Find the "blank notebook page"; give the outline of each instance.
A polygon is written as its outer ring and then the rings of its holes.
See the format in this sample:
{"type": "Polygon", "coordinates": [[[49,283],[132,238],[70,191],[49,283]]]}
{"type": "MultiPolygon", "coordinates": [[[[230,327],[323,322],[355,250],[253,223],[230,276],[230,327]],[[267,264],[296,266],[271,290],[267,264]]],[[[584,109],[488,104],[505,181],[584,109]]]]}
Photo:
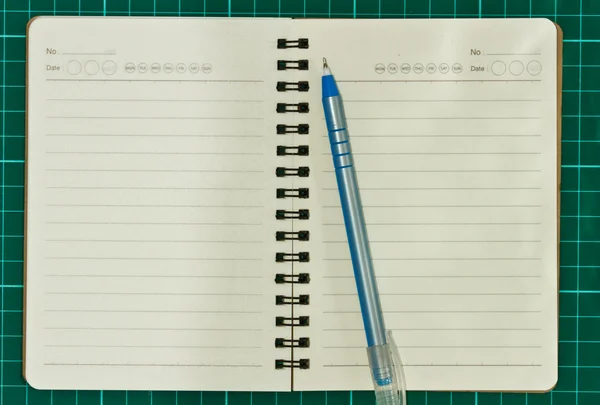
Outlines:
{"type": "MultiPolygon", "coordinates": [[[[275,370],[274,361],[283,354],[273,347],[274,337],[290,337],[290,328],[275,328],[275,315],[290,316],[290,306],[274,306],[275,294],[291,295],[291,287],[274,284],[274,272],[291,273],[288,263],[275,263],[274,231],[286,228],[275,220],[275,161],[264,156],[275,156],[276,140],[265,135],[276,123],[274,104],[265,101],[267,91],[274,93],[275,83],[265,75],[275,71],[276,55],[277,26],[258,21],[233,21],[173,19],[38,19],[34,20],[29,31],[27,262],[26,379],[35,387],[87,389],[289,390],[290,370],[275,370]]],[[[281,201],[277,208],[285,208],[292,203],[281,201]]]]}
{"type": "MultiPolygon", "coordinates": [[[[392,329],[403,361],[409,390],[549,390],[557,378],[557,68],[557,28],[548,20],[495,21],[409,20],[400,22],[383,20],[370,22],[298,21],[295,34],[310,38],[311,52],[327,58],[344,98],[350,135],[387,328],[392,329]]],[[[311,140],[311,217],[315,222],[311,230],[311,325],[301,334],[311,336],[311,347],[301,354],[311,359],[311,371],[295,373],[295,389],[372,390],[365,348],[366,343],[324,120],[316,115],[311,118],[317,130],[311,140]]],[[[320,81],[320,71],[311,71],[311,81],[320,81]]],[[[312,94],[311,104],[320,105],[319,94],[312,94]]]]}

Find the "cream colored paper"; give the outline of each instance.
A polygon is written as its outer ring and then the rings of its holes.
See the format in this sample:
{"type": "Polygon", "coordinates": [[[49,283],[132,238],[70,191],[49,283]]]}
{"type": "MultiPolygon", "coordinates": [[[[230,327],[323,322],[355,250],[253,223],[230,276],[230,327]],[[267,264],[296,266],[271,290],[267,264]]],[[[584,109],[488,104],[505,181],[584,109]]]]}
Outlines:
{"type": "MultiPolygon", "coordinates": [[[[528,391],[550,389],[557,380],[557,268],[557,29],[547,20],[480,21],[476,20],[385,20],[353,23],[342,21],[299,21],[295,28],[296,36],[309,36],[314,54],[325,56],[338,82],[344,103],[387,329],[392,329],[404,363],[408,390],[528,391]]],[[[366,343],[324,120],[312,115],[317,134],[310,138],[312,177],[306,181],[311,190],[311,211],[315,212],[310,244],[314,282],[304,289],[311,292],[311,325],[300,333],[311,337],[311,346],[297,355],[311,359],[311,372],[296,372],[296,390],[372,390],[365,348],[366,343]]],[[[312,93],[311,104],[320,102],[317,94],[312,93]]],[[[313,70],[311,80],[317,81],[320,73],[313,70]]]]}
{"type": "Polygon", "coordinates": [[[558,114],[557,29],[548,20],[360,20],[84,18],[40,18],[30,24],[28,42],[25,376],[35,388],[80,389],[277,391],[298,390],[372,390],[366,359],[365,340],[320,101],[321,58],[326,56],[337,79],[344,99],[387,326],[392,329],[405,364],[408,390],[549,390],[557,380],[557,219],[558,114]],[[310,208],[309,221],[276,221],[276,209],[296,210],[310,208]],[[309,187],[309,199],[276,199],[276,188],[309,187]],[[311,252],[309,263],[275,263],[276,252],[311,252]],[[309,178],[275,177],[276,167],[310,166],[309,178]],[[277,81],[309,80],[309,92],[276,92],[277,81]],[[310,337],[309,348],[275,348],[274,339],[291,337],[310,337]],[[276,103],[310,102],[309,114],[276,113],[276,103]],[[310,124],[309,135],[276,135],[276,124],[310,124]],[[276,49],[277,38],[309,38],[310,49],[276,49]],[[276,274],[310,273],[310,284],[275,284],[276,274]],[[310,156],[276,156],[276,146],[310,145],[310,156]],[[275,327],[275,317],[309,316],[309,327],[275,327]],[[275,241],[275,231],[310,231],[310,241],[275,241]],[[310,369],[275,369],[275,359],[310,359],[310,369]],[[277,60],[309,60],[309,71],[277,70],[277,60]],[[274,305],[276,295],[293,296],[310,295],[310,305],[274,305]]]}

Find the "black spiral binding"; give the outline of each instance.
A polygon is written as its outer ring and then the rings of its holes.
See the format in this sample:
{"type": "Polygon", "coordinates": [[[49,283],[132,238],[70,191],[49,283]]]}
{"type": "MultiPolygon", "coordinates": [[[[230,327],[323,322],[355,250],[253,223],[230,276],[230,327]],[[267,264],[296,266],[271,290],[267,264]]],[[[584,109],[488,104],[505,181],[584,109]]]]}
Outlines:
{"type": "Polygon", "coordinates": [[[309,198],[309,189],[307,188],[290,189],[282,188],[278,188],[276,191],[276,196],[278,199],[291,197],[302,198],[302,199],[309,198]]]}
{"type": "Polygon", "coordinates": [[[300,295],[296,297],[292,296],[276,295],[276,305],[288,305],[292,304],[299,305],[309,305],[310,300],[310,296],[308,295],[300,295]]]}
{"type": "Polygon", "coordinates": [[[310,172],[309,168],[306,166],[300,166],[302,167],[295,168],[277,167],[276,170],[276,176],[279,177],[293,176],[304,177],[308,177],[310,172]]]}
{"type": "MultiPolygon", "coordinates": [[[[276,327],[286,327],[299,328],[309,326],[310,320],[309,316],[295,316],[293,310],[294,306],[306,306],[310,304],[310,296],[306,294],[294,295],[294,284],[310,284],[310,275],[306,273],[295,274],[292,270],[292,274],[280,273],[275,274],[275,283],[283,285],[291,284],[292,295],[277,294],[275,298],[275,305],[292,305],[291,317],[276,316],[275,323],[276,327]]],[[[297,231],[275,231],[275,240],[285,246],[288,242],[295,243],[301,243],[310,240],[310,233],[307,229],[297,231]]],[[[310,261],[310,253],[302,250],[298,252],[290,252],[283,248],[275,253],[275,262],[280,263],[305,263],[310,261]]],[[[301,100],[294,103],[278,102],[275,107],[277,114],[306,114],[310,112],[309,103],[301,100]]],[[[307,80],[293,81],[278,80],[276,86],[277,93],[293,92],[304,93],[310,91],[310,84],[307,80]]],[[[294,177],[305,178],[310,176],[310,168],[304,164],[297,167],[278,166],[274,172],[277,177],[294,177]]],[[[291,339],[275,338],[275,348],[308,348],[311,340],[307,337],[294,338],[296,329],[292,329],[291,339]]],[[[278,145],[276,151],[277,156],[286,156],[293,155],[301,158],[309,155],[309,145],[278,145]]],[[[301,200],[309,198],[309,189],[305,187],[297,188],[276,188],[276,199],[297,198],[301,200]]],[[[287,210],[279,209],[274,213],[277,220],[308,220],[310,216],[308,209],[287,210]]],[[[292,360],[281,359],[275,359],[275,369],[281,369],[290,368],[309,369],[310,363],[309,359],[302,358],[297,360],[292,350],[292,360]]],[[[285,135],[292,134],[309,135],[309,124],[277,124],[276,129],[276,135],[285,135]]],[[[302,71],[309,70],[309,61],[306,59],[290,60],[282,58],[277,61],[277,70],[284,71],[291,69],[302,71]]],[[[297,48],[302,49],[308,49],[310,41],[306,38],[291,40],[279,38],[277,42],[277,49],[297,48]]]]}
{"type": "Polygon", "coordinates": [[[307,273],[300,273],[296,275],[292,275],[280,273],[277,273],[275,277],[275,283],[280,284],[286,283],[305,284],[310,284],[310,275],[307,273]]]}
{"type": "Polygon", "coordinates": [[[296,48],[307,49],[309,46],[309,40],[306,38],[300,38],[296,40],[290,40],[283,38],[279,38],[277,44],[277,48],[279,49],[292,48],[296,48]]]}
{"type": "Polygon", "coordinates": [[[282,369],[288,367],[293,367],[303,369],[309,369],[310,367],[310,363],[309,359],[302,359],[295,361],[285,360],[281,359],[277,359],[275,362],[275,368],[278,369],[282,369]]]}
{"type": "Polygon", "coordinates": [[[307,92],[309,89],[309,81],[287,82],[283,81],[279,81],[277,84],[276,88],[278,92],[292,91],[307,92]]]}
{"type": "Polygon", "coordinates": [[[277,134],[288,134],[292,133],[303,134],[309,134],[309,124],[289,125],[282,124],[278,124],[276,128],[277,132],[277,134]]]}
{"type": "Polygon", "coordinates": [[[275,341],[275,347],[279,348],[286,347],[299,347],[306,348],[310,346],[310,339],[308,338],[290,339],[276,338],[275,341]]]}
{"type": "Polygon", "coordinates": [[[308,156],[309,154],[309,146],[307,145],[289,146],[283,146],[281,145],[277,147],[277,155],[280,156],[289,155],[293,155],[308,156]]]}
{"type": "Polygon", "coordinates": [[[309,111],[309,103],[303,102],[299,102],[301,103],[277,103],[276,110],[279,113],[295,112],[302,113],[308,113],[309,111]]]}
{"type": "Polygon", "coordinates": [[[309,326],[310,321],[310,317],[306,316],[292,317],[283,317],[279,316],[277,317],[276,318],[276,326],[309,326]]]}
{"type": "Polygon", "coordinates": [[[309,262],[310,260],[310,256],[309,252],[289,253],[280,252],[276,253],[276,259],[275,257],[276,262],[309,262]]]}
{"type": "Polygon", "coordinates": [[[277,231],[276,234],[276,241],[293,240],[308,241],[310,236],[310,235],[309,231],[304,230],[304,231],[293,232],[277,231]]]}
{"type": "Polygon", "coordinates": [[[300,209],[296,211],[280,210],[276,210],[276,214],[275,215],[276,219],[280,220],[291,219],[307,220],[310,218],[310,214],[308,209],[300,209]]]}
{"type": "Polygon", "coordinates": [[[309,68],[309,61],[304,59],[299,59],[301,60],[278,60],[277,63],[277,70],[286,70],[290,69],[303,70],[308,70],[309,68]]]}

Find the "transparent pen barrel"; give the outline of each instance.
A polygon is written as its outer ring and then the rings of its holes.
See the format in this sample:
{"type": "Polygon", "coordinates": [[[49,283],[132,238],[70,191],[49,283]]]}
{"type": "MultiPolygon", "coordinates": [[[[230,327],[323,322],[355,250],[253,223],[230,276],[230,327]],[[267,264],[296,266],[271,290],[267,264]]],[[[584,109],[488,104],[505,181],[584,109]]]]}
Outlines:
{"type": "Polygon", "coordinates": [[[367,347],[367,354],[371,372],[371,376],[373,380],[377,405],[396,405],[403,404],[403,398],[400,394],[399,389],[397,372],[390,349],[389,344],[367,347]]]}

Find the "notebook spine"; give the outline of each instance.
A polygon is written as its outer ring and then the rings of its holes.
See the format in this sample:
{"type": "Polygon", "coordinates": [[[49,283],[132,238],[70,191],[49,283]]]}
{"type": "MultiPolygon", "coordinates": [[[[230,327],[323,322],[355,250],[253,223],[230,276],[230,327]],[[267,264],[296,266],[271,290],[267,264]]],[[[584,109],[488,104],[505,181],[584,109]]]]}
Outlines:
{"type": "MultiPolygon", "coordinates": [[[[303,225],[297,231],[293,225],[291,230],[276,230],[274,238],[282,246],[275,254],[275,262],[290,264],[291,273],[277,272],[274,282],[286,288],[291,294],[276,294],[275,305],[280,306],[290,305],[290,316],[277,316],[275,320],[276,327],[291,327],[290,338],[276,337],[274,343],[276,348],[289,350],[290,358],[276,358],[275,369],[284,369],[291,368],[310,369],[310,360],[306,358],[296,359],[294,348],[310,348],[310,338],[305,336],[295,337],[297,329],[310,325],[310,316],[295,316],[295,306],[310,306],[310,294],[295,294],[294,285],[311,283],[309,273],[296,273],[293,266],[297,263],[305,263],[310,261],[310,253],[304,249],[295,249],[296,245],[310,240],[310,231],[303,225]]],[[[310,151],[308,144],[289,145],[286,139],[309,134],[310,128],[308,122],[292,125],[288,123],[278,123],[274,134],[282,139],[276,150],[276,156],[297,156],[300,160],[309,155],[310,151]]],[[[291,177],[292,188],[276,188],[276,199],[298,199],[302,201],[310,197],[309,189],[305,187],[293,187],[294,178],[305,178],[310,176],[310,169],[306,164],[291,168],[286,165],[275,168],[276,177],[291,177]]],[[[275,103],[276,114],[298,114],[301,118],[310,112],[309,102],[301,101],[296,103],[282,102],[275,103]]],[[[277,93],[296,92],[301,95],[311,90],[308,80],[290,81],[279,80],[276,84],[277,93]]],[[[309,209],[302,208],[294,210],[276,209],[275,218],[279,221],[300,221],[304,224],[310,217],[309,209]]],[[[305,71],[309,70],[309,61],[305,59],[289,59],[283,56],[277,60],[277,70],[282,71],[292,70],[305,71]]],[[[288,48],[309,49],[309,40],[305,38],[292,39],[278,38],[277,47],[283,54],[288,48]]]]}

